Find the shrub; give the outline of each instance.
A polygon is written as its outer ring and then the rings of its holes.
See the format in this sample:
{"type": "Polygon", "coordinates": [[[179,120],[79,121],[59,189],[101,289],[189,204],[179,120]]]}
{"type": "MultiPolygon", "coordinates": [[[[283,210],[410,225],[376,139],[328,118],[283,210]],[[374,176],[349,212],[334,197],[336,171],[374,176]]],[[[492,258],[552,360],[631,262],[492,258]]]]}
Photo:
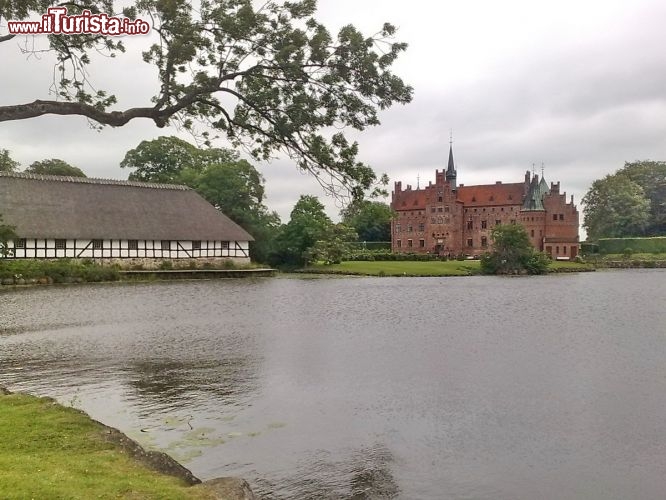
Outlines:
{"type": "Polygon", "coordinates": [[[159,267],[160,270],[172,270],[173,268],[173,262],[169,260],[162,260],[164,261],[160,262],[159,267]]]}
{"type": "Polygon", "coordinates": [[[233,260],[229,259],[225,259],[222,264],[222,268],[227,270],[236,269],[236,266],[233,260]]]}

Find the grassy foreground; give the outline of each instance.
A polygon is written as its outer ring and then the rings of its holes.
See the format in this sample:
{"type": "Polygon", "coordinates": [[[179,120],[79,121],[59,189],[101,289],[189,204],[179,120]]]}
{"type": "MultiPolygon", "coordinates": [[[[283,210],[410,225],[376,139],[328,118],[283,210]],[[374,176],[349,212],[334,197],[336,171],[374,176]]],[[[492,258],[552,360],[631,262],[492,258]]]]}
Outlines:
{"type": "Polygon", "coordinates": [[[118,446],[104,439],[106,428],[83,413],[73,409],[62,407],[49,398],[40,398],[18,394],[3,395],[0,391],[0,499],[55,498],[78,499],[101,498],[162,499],[191,499],[212,498],[211,493],[198,487],[188,487],[183,480],[155,472],[131,458],[118,446]]]}
{"type": "MultiPolygon", "coordinates": [[[[466,276],[480,274],[480,262],[476,260],[470,260],[462,261],[453,260],[449,261],[345,261],[339,264],[328,265],[320,264],[313,265],[301,271],[308,273],[338,274],[375,276],[466,276]]],[[[571,272],[593,270],[592,266],[573,262],[551,262],[549,272],[571,272]]]]}

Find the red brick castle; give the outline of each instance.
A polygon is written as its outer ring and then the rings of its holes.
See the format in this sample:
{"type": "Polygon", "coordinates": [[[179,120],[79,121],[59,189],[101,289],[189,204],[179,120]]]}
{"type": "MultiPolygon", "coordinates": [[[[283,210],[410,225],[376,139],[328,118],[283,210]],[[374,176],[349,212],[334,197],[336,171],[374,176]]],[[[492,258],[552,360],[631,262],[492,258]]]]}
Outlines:
{"type": "Polygon", "coordinates": [[[579,253],[579,214],[572,195],[570,201],[566,201],[566,192],[560,195],[560,183],[551,183],[550,188],[544,179],[527,171],[523,182],[517,183],[465,186],[456,182],[457,176],[451,145],[447,171],[436,171],[436,179],[423,189],[413,189],[408,185],[404,191],[401,182],[395,182],[391,206],[396,215],[392,223],[392,251],[397,252],[432,253],[447,256],[468,255],[480,255],[492,247],[490,232],[497,224],[520,224],[524,226],[534,247],[554,258],[572,259],[579,253]]]}

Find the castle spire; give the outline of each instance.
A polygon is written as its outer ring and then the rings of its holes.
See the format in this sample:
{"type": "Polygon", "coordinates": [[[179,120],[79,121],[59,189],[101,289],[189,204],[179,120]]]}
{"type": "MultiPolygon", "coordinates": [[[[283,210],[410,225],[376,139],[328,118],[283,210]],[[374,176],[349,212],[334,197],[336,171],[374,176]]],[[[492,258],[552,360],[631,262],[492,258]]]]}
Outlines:
{"type": "Polygon", "coordinates": [[[455,168],[452,149],[452,129],[450,135],[450,148],[449,152],[448,165],[446,173],[446,180],[451,183],[452,189],[456,189],[457,188],[456,184],[457,172],[455,168]]]}

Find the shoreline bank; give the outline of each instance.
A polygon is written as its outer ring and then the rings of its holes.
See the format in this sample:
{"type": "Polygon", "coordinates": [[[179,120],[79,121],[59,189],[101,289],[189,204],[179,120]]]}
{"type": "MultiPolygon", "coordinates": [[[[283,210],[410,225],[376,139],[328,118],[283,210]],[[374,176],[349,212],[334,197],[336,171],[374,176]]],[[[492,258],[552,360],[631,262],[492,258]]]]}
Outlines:
{"type": "MultiPolygon", "coordinates": [[[[203,482],[188,469],[164,452],[147,450],[120,431],[97,421],[81,410],[64,406],[51,398],[13,392],[0,387],[0,450],[0,463],[8,462],[5,468],[7,493],[19,497],[38,498],[57,489],[58,495],[75,498],[117,496],[139,494],[143,498],[193,498],[227,500],[254,500],[258,498],[244,479],[230,477],[218,478],[203,482]],[[24,453],[29,455],[23,463],[20,459],[24,453]],[[34,474],[35,465],[38,473],[34,474]]],[[[0,492],[4,498],[2,483],[0,492]]]]}

